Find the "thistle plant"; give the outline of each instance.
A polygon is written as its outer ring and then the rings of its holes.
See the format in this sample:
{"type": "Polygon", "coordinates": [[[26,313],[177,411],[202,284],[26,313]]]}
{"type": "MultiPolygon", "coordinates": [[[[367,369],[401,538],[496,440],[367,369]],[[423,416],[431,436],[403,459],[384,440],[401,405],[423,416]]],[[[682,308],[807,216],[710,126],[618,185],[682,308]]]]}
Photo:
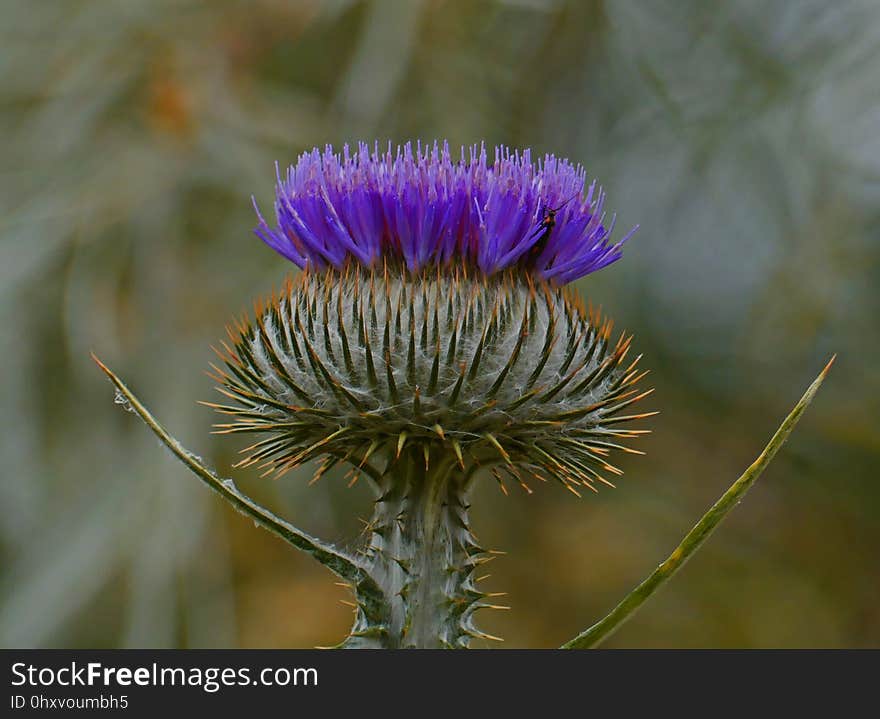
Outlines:
{"type": "MultiPolygon", "coordinates": [[[[317,559],[350,584],[358,604],[353,628],[340,646],[348,648],[466,648],[474,637],[489,637],[476,627],[475,613],[497,605],[478,586],[479,567],[494,556],[477,541],[468,516],[470,488],[485,478],[531,493],[536,485],[555,482],[576,495],[596,491],[622,473],[613,462],[622,453],[643,454],[631,444],[648,430],[638,422],[656,413],[635,411],[634,405],[652,392],[639,386],[645,375],[625,333],[613,334],[611,322],[585,304],[567,284],[616,261],[628,236],[612,241],[613,220],[606,220],[603,193],[587,183],[584,169],[549,155],[534,163],[529,153],[497,148],[491,162],[483,147],[464,148],[455,160],[447,145],[406,145],[395,150],[364,146],[306,153],[278,180],[274,226],[258,212],[257,236],[303,271],[256,307],[252,317],[235,321],[218,347],[213,373],[223,400],[208,404],[221,414],[218,433],[253,437],[237,467],[257,467],[263,475],[281,477],[292,469],[313,461],[316,479],[336,465],[346,465],[352,482],[363,476],[376,493],[365,546],[353,554],[319,541],[260,507],[177,443],[112,372],[103,367],[128,402],[169,447],[212,488],[264,526],[317,559]]],[[[609,634],[685,561],[761,472],[818,388],[819,377],[759,460],[726,494],[665,563],[604,620],[566,646],[592,646],[609,634]]]]}

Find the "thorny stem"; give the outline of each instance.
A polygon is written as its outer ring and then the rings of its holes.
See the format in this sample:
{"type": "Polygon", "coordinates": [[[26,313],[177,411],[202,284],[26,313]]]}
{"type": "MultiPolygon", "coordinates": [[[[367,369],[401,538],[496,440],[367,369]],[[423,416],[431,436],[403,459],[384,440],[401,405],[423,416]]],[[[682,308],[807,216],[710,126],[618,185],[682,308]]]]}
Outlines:
{"type": "Polygon", "coordinates": [[[369,572],[382,588],[390,610],[390,622],[377,633],[375,627],[366,626],[359,616],[346,647],[426,648],[450,648],[467,646],[472,636],[483,636],[472,624],[472,613],[488,605],[481,602],[486,596],[475,589],[472,574],[486,556],[469,530],[464,478],[455,457],[438,454],[427,458],[414,448],[391,460],[379,486],[380,492],[369,527],[371,538],[366,554],[369,572]]]}
{"type": "Polygon", "coordinates": [[[790,413],[785,419],[757,459],[731,486],[690,531],[667,559],[621,601],[608,615],[568,642],[562,645],[562,649],[588,649],[596,647],[613,633],[639,609],[649,597],[675,574],[708,538],[725,517],[741,500],[773,458],[790,434],[819,389],[835,359],[835,354],[809,387],[790,413]]]}

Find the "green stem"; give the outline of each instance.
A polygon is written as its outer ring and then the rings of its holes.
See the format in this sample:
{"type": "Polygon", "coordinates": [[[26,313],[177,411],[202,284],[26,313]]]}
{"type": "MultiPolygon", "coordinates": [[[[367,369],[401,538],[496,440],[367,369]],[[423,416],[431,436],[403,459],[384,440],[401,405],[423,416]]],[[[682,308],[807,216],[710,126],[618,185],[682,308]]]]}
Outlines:
{"type": "Polygon", "coordinates": [[[834,356],[806,391],[798,403],[782,423],[763,451],[755,461],[733,484],[690,531],[667,559],[621,601],[608,615],[562,646],[563,649],[587,649],[596,647],[613,633],[640,608],[649,597],[675,574],[704,542],[755,482],[786,440],[820,387],[834,361],[834,356]]]}
{"type": "Polygon", "coordinates": [[[486,596],[474,586],[474,570],[486,558],[469,529],[465,486],[456,459],[441,453],[430,454],[428,463],[419,448],[414,448],[390,459],[388,469],[380,482],[380,492],[370,524],[371,538],[366,554],[367,569],[382,589],[389,608],[389,620],[378,627],[358,616],[350,636],[344,645],[348,648],[448,648],[467,647],[472,637],[483,635],[473,625],[473,613],[487,604],[482,601],[486,596]]]}
{"type": "MultiPolygon", "coordinates": [[[[220,478],[169,434],[119,378],[93,354],[94,360],[141,419],[176,456],[211,489],[220,495],[242,513],[248,516],[257,524],[300,550],[309,554],[343,579],[358,584],[365,582],[365,570],[357,559],[307,534],[259,505],[237,488],[232,480],[220,478]]],[[[366,586],[367,591],[373,590],[378,593],[378,587],[366,586]]]]}

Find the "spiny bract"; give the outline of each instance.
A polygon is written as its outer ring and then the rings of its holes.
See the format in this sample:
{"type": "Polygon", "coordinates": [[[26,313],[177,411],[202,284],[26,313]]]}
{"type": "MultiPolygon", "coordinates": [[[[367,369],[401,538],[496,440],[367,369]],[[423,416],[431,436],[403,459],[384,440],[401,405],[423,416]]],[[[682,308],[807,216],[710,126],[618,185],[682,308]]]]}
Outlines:
{"type": "Polygon", "coordinates": [[[648,393],[633,388],[646,373],[636,369],[639,357],[627,362],[631,337],[612,338],[610,322],[585,309],[575,293],[510,269],[490,277],[458,266],[411,272],[401,265],[387,263],[375,269],[348,262],[343,268],[302,273],[256,312],[254,323],[242,322],[230,330],[231,346],[225,343],[220,354],[226,368],[217,368],[220,391],[234,403],[212,406],[236,420],[217,426],[222,433],[261,433],[264,437],[249,447],[243,465],[258,465],[268,473],[280,474],[314,458],[324,457],[317,476],[341,460],[376,476],[388,468],[372,466],[376,458],[393,462],[405,448],[417,449],[427,468],[434,457],[453,456],[467,474],[489,467],[503,488],[507,478],[528,487],[531,478],[556,480],[575,493],[620,472],[606,459],[613,450],[640,453],[619,444],[644,432],[621,425],[649,414],[627,414],[628,407],[648,393]]]}

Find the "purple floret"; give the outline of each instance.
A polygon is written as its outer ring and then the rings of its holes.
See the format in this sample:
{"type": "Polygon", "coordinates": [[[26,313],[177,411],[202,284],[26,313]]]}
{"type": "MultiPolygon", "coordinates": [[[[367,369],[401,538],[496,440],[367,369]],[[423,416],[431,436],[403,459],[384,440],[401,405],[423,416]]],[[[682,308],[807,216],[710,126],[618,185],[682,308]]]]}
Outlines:
{"type": "Polygon", "coordinates": [[[540,277],[564,284],[607,266],[621,257],[621,247],[632,232],[613,245],[609,239],[614,222],[604,226],[604,193],[589,185],[583,168],[549,155],[533,164],[529,150],[512,152],[503,146],[495,149],[495,163],[488,164],[484,146],[462,147],[459,159],[453,161],[446,143],[425,147],[408,143],[392,152],[361,143],[353,153],[347,144],[339,154],[330,146],[303,154],[283,178],[278,170],[275,208],[277,227],[271,228],[257,209],[259,224],[254,232],[270,247],[302,268],[341,267],[349,257],[369,266],[384,256],[400,257],[413,272],[430,265],[464,261],[489,274],[516,265],[540,277]]]}

